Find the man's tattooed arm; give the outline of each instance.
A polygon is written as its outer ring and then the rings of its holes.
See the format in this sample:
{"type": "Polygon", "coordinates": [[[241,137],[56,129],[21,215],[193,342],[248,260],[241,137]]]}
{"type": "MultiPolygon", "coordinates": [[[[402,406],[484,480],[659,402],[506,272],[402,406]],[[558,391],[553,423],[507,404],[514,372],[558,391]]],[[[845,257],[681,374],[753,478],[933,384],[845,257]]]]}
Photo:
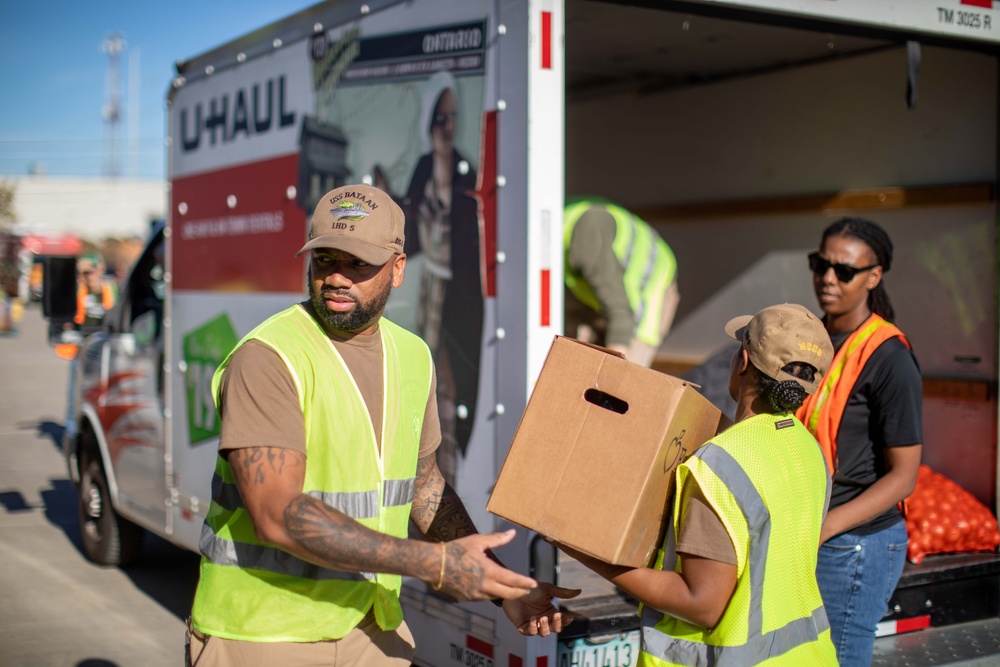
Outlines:
{"type": "Polygon", "coordinates": [[[474,534],[472,523],[464,509],[457,513],[442,515],[443,521],[437,519],[443,507],[451,507],[441,478],[436,511],[430,512],[427,527],[438,535],[435,539],[446,542],[444,549],[438,543],[397,538],[368,528],[322,501],[302,493],[305,470],[305,456],[298,451],[269,447],[231,450],[228,458],[246,507],[253,521],[257,537],[316,565],[342,571],[391,573],[417,577],[461,601],[521,596],[535,584],[532,580],[499,567],[487,560],[490,548],[508,542],[510,535],[473,535],[457,540],[445,537],[450,531],[457,537],[470,534],[456,527],[464,521],[474,534]],[[448,531],[430,524],[451,526],[448,531]]]}
{"type": "MultiPolygon", "coordinates": [[[[436,463],[436,454],[431,454],[418,460],[411,519],[419,530],[429,539],[441,541],[460,540],[469,536],[480,537],[462,501],[443,477],[436,463]]],[[[505,613],[521,634],[546,636],[553,632],[558,633],[572,619],[554,608],[552,597],[573,597],[580,592],[540,582],[525,597],[500,594],[488,596],[494,604],[503,608],[505,613]]],[[[502,572],[514,574],[507,570],[489,547],[479,551],[477,560],[460,558],[452,559],[455,541],[448,542],[448,565],[445,576],[448,586],[460,586],[462,581],[474,580],[497,568],[502,572]],[[453,582],[449,579],[457,573],[459,580],[453,582]]]]}
{"type": "Polygon", "coordinates": [[[275,545],[303,559],[324,567],[343,571],[405,574],[436,583],[439,570],[440,552],[434,546],[414,543],[371,530],[334,508],[302,492],[305,472],[305,455],[298,451],[273,447],[253,447],[230,451],[228,458],[246,507],[253,521],[258,539],[275,545]]]}
{"type": "MultiPolygon", "coordinates": [[[[411,509],[411,518],[419,531],[431,540],[446,541],[478,533],[476,528],[463,503],[451,486],[445,481],[436,462],[436,452],[418,460],[413,503],[411,509]]],[[[485,555],[496,563],[503,566],[492,550],[487,550],[485,555]]]]}

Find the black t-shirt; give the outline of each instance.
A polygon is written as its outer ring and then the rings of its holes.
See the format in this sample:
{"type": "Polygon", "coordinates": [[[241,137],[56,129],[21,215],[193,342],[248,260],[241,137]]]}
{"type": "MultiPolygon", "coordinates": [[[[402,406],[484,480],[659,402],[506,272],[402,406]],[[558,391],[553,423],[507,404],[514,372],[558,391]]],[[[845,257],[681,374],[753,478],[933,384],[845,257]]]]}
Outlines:
{"type": "MultiPolygon", "coordinates": [[[[844,504],[862,493],[886,472],[884,448],[919,444],[923,443],[922,426],[922,380],[916,360],[909,348],[898,338],[891,338],[874,351],[859,376],[849,399],[839,429],[837,440],[838,469],[833,479],[830,509],[844,504]]],[[[901,519],[900,511],[895,507],[850,531],[859,534],[870,534],[888,527],[901,519]]],[[[839,349],[852,332],[830,334],[835,350],[839,349]]]]}

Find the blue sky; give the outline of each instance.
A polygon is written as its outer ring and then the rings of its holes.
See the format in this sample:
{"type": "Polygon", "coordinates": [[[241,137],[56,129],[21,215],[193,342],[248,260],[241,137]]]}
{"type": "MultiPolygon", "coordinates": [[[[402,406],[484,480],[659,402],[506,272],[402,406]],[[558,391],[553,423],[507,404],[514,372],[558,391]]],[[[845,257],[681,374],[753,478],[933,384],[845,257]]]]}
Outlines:
{"type": "Polygon", "coordinates": [[[102,176],[106,167],[107,125],[103,119],[109,58],[100,48],[111,33],[121,33],[126,43],[119,61],[120,119],[116,139],[120,175],[148,179],[165,178],[165,125],[164,102],[176,60],[193,57],[243,34],[312,5],[316,0],[173,0],[167,3],[128,0],[0,0],[0,145],[0,175],[24,175],[36,164],[51,176],[102,176]],[[138,60],[138,113],[130,112],[129,67],[138,60]],[[129,120],[137,117],[137,140],[130,146],[129,120]]]}

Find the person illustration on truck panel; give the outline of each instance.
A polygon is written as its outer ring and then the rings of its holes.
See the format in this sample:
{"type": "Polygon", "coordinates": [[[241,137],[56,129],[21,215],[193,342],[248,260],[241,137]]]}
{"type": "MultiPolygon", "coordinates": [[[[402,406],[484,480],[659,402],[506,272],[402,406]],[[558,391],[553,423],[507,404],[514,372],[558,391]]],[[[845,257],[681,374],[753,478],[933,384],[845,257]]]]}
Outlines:
{"type": "Polygon", "coordinates": [[[477,173],[455,146],[458,119],[458,89],[454,76],[445,70],[431,76],[422,87],[420,129],[424,152],[415,166],[401,204],[406,214],[406,254],[413,257],[419,254],[423,257],[416,330],[432,351],[438,373],[438,396],[442,433],[440,464],[447,480],[454,482],[457,457],[467,451],[476,412],[484,312],[480,263],[480,235],[477,203],[471,193],[476,189],[477,173]]]}
{"type": "Polygon", "coordinates": [[[731,360],[728,390],[737,403],[734,424],[697,450],[675,470],[676,490],[664,544],[653,567],[635,568],[611,565],[570,549],[571,555],[643,603],[640,665],[784,665],[836,665],[836,656],[815,575],[818,545],[831,484],[817,442],[792,413],[826,375],[833,355],[831,342],[820,320],[801,305],[785,304],[768,307],[754,315],[735,318],[726,325],[726,332],[741,343],[731,360]]]}
{"type": "Polygon", "coordinates": [[[679,294],[676,282],[676,259],[670,247],[652,227],[624,208],[600,199],[588,198],[568,201],[563,213],[564,273],[566,288],[566,334],[588,342],[598,343],[622,353],[629,361],[648,367],[652,364],[657,349],[670,330],[679,301],[679,294]],[[597,314],[607,322],[596,322],[597,314]]]}
{"type": "Polygon", "coordinates": [[[824,523],[817,574],[841,665],[852,667],[871,664],[876,626],[888,609],[888,603],[903,570],[907,549],[907,532],[899,505],[915,488],[922,450],[922,382],[919,368],[905,336],[892,322],[895,315],[883,283],[884,274],[892,268],[893,246],[888,234],[874,222],[860,218],[844,218],[825,228],[818,252],[808,255],[814,289],[836,352],[832,371],[820,388],[798,411],[798,416],[820,442],[833,480],[831,508],[824,523]]]}
{"type": "Polygon", "coordinates": [[[272,316],[249,333],[219,367],[213,379],[213,391],[221,417],[221,433],[211,501],[201,537],[202,565],[188,630],[188,660],[200,666],[240,664],[410,665],[414,644],[400,607],[401,576],[415,577],[457,600],[495,600],[523,635],[558,633],[567,619],[553,607],[551,596],[570,597],[576,593],[506,570],[490,551],[511,541],[514,532],[478,534],[461,500],[443,479],[434,458],[440,438],[431,355],[423,340],[381,317],[391,290],[402,285],[405,265],[403,212],[386,193],[368,185],[347,185],[323,196],[312,218],[309,240],[298,254],[309,251],[309,299],[272,316]],[[410,521],[427,540],[406,539],[410,521]]]}

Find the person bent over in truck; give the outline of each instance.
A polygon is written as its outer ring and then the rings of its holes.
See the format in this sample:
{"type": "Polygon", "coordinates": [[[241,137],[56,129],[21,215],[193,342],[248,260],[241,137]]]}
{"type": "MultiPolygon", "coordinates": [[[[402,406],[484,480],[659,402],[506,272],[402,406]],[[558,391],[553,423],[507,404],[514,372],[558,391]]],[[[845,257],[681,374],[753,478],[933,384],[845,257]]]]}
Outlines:
{"type": "Polygon", "coordinates": [[[629,361],[648,367],[652,365],[657,350],[670,330],[680,298],[676,278],[677,263],[673,251],[652,226],[621,206],[596,198],[580,198],[568,202],[563,212],[564,278],[566,289],[566,330],[569,335],[589,343],[597,343],[621,353],[629,361]]]}
{"type": "Polygon", "coordinates": [[[401,576],[415,577],[457,600],[494,600],[524,635],[559,633],[567,619],[553,606],[552,597],[569,597],[577,593],[519,575],[501,566],[490,550],[512,540],[514,532],[478,534],[461,500],[443,479],[434,457],[440,438],[435,392],[435,372],[428,347],[421,339],[382,317],[391,289],[401,286],[405,268],[403,212],[385,192],[366,185],[347,185],[327,193],[315,207],[309,239],[299,253],[309,252],[309,299],[271,317],[248,334],[221,364],[212,381],[221,420],[220,450],[213,481],[213,496],[201,538],[202,564],[189,625],[187,658],[200,667],[236,664],[410,665],[414,647],[400,604],[401,576]],[[406,539],[411,521],[427,540],[406,539]]]}
{"type": "Polygon", "coordinates": [[[664,542],[653,567],[631,568],[608,564],[561,546],[583,563],[643,603],[639,665],[661,667],[667,665],[785,665],[792,667],[838,664],[816,577],[817,547],[829,496],[830,480],[817,442],[793,413],[828,371],[833,354],[831,341],[819,319],[799,304],[782,304],[728,322],[726,332],[741,343],[731,361],[728,389],[737,404],[734,424],[697,450],[675,470],[676,492],[664,542]]]}

